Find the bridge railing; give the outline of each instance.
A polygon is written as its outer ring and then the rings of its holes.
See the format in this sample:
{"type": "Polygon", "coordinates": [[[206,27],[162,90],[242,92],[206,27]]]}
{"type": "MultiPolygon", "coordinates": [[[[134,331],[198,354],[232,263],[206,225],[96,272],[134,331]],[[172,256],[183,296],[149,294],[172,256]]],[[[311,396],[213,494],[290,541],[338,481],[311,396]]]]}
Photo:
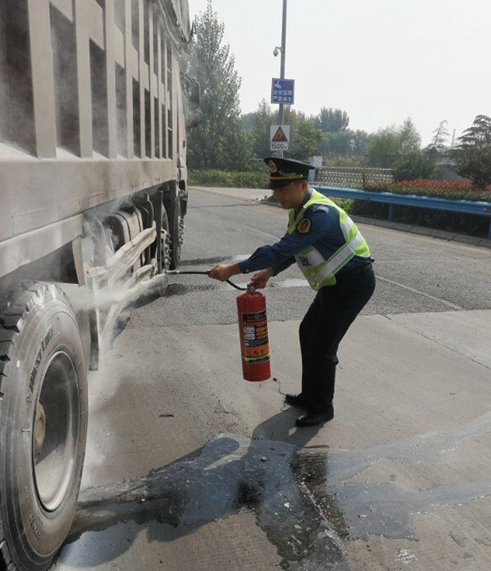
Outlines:
{"type": "Polygon", "coordinates": [[[343,188],[336,188],[318,185],[313,184],[313,187],[327,197],[342,198],[354,200],[362,200],[371,202],[384,203],[389,205],[388,221],[393,221],[394,205],[407,206],[453,212],[464,214],[473,214],[488,217],[490,221],[487,238],[491,240],[491,202],[484,202],[460,200],[453,200],[422,196],[389,193],[385,192],[371,192],[367,191],[343,188]]]}

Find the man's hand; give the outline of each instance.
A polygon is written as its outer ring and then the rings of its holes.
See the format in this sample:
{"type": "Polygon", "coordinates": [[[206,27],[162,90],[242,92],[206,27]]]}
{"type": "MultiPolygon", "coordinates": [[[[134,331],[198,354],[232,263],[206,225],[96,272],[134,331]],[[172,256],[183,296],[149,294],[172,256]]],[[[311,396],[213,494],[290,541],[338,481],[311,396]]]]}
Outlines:
{"type": "Polygon", "coordinates": [[[232,276],[241,273],[238,264],[219,264],[212,267],[207,271],[209,277],[223,282],[228,280],[232,276]]]}
{"type": "Polygon", "coordinates": [[[248,285],[256,288],[257,289],[261,289],[265,287],[268,281],[274,274],[273,269],[270,267],[265,269],[258,271],[251,279],[248,285]]]}

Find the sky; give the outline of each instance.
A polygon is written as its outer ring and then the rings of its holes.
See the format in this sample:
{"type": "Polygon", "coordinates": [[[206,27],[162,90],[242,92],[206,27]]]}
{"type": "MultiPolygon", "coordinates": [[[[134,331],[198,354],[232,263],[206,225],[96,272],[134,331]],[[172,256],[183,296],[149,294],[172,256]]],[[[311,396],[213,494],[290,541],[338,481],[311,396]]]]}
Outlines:
{"type": "MultiPolygon", "coordinates": [[[[295,109],[310,115],[317,115],[322,107],[340,108],[349,114],[351,129],[372,132],[394,124],[399,125],[410,116],[421,136],[423,144],[428,144],[441,121],[447,120],[450,135],[460,136],[478,114],[491,115],[491,0],[287,0],[286,78],[295,80],[295,109]]],[[[243,113],[255,111],[263,98],[270,102],[271,79],[280,75],[280,57],[273,56],[274,46],[281,46],[283,0],[212,0],[213,9],[225,26],[225,40],[235,57],[235,68],[243,80],[239,98],[243,113]]],[[[207,0],[189,0],[192,19],[206,8],[207,0]]]]}

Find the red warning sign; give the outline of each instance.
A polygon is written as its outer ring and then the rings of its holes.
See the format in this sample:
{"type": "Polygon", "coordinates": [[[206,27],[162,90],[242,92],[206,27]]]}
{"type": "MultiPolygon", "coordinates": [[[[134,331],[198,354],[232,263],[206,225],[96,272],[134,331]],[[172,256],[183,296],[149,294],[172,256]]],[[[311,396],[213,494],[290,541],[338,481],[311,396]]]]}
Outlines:
{"type": "Polygon", "coordinates": [[[270,141],[271,145],[270,147],[272,151],[288,150],[289,146],[290,136],[290,125],[272,125],[270,128],[270,141]]]}
{"type": "Polygon", "coordinates": [[[281,126],[280,126],[277,131],[272,140],[274,142],[288,142],[288,139],[285,134],[281,126]]]}

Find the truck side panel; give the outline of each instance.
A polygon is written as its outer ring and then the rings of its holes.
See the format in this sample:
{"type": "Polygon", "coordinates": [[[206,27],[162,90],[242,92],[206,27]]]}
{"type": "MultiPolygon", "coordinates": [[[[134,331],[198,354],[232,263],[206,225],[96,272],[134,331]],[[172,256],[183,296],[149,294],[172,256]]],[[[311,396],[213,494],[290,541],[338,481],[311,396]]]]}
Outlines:
{"type": "Polygon", "coordinates": [[[0,241],[56,222],[90,208],[175,178],[177,174],[177,83],[179,79],[177,53],[179,35],[169,22],[164,3],[155,0],[2,0],[0,7],[0,199],[0,241]]]}

